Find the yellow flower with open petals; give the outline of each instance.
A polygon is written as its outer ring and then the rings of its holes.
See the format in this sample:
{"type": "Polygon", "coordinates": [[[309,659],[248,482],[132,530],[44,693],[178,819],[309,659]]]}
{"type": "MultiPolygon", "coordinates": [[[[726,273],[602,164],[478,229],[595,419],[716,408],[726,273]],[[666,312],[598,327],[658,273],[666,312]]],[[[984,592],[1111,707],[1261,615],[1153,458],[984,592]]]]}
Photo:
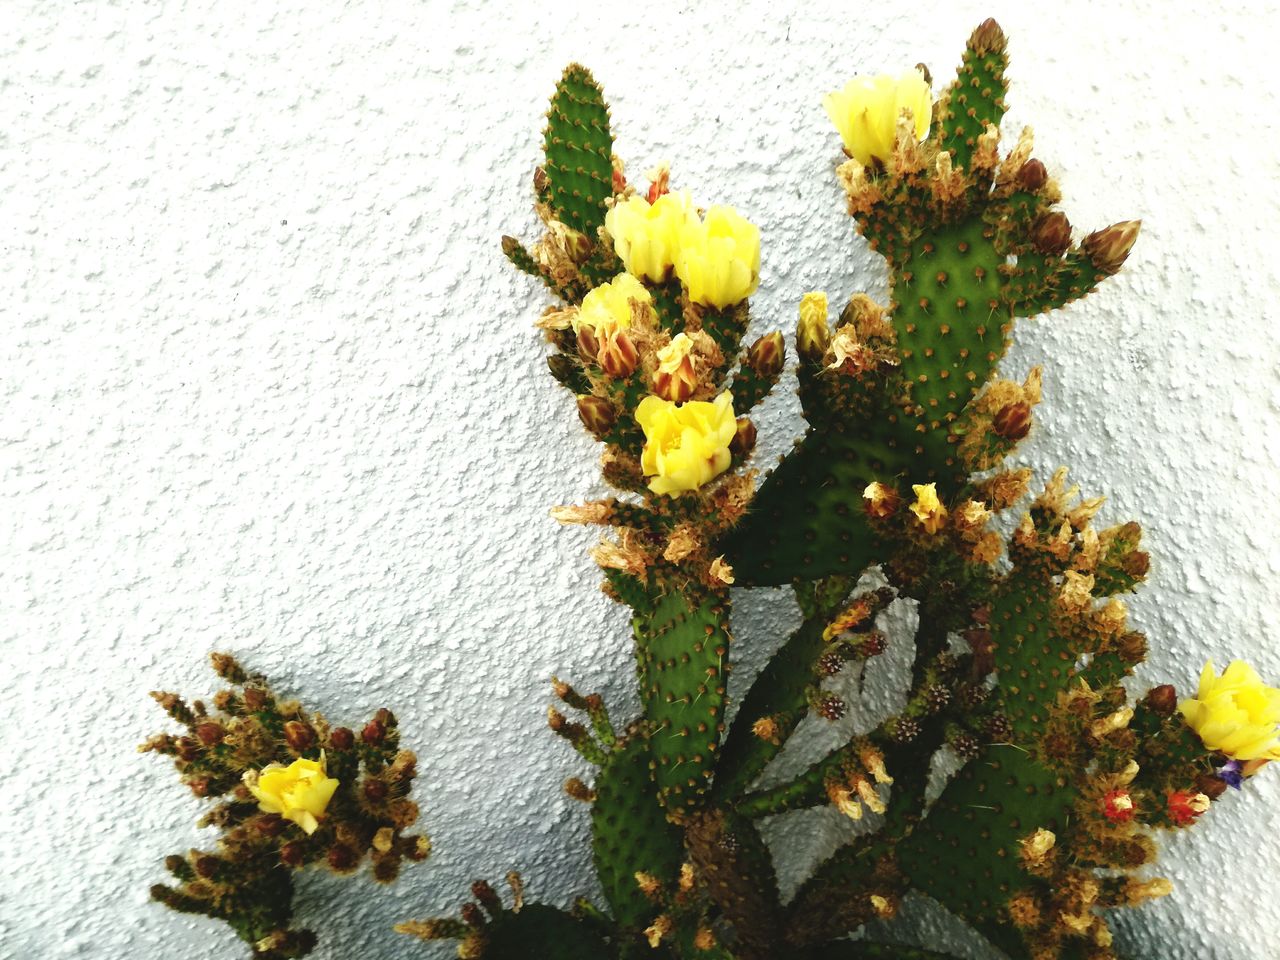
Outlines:
{"type": "Polygon", "coordinates": [[[759,281],[760,255],[760,237],[758,228],[728,206],[713,206],[707,210],[704,219],[693,218],[681,227],[675,269],[693,302],[721,309],[737,304],[756,291],[759,281]]]}
{"type": "Polygon", "coordinates": [[[926,485],[913,485],[912,489],[916,495],[916,500],[909,508],[918,519],[926,531],[931,534],[936,533],[941,527],[947,516],[947,511],[937,496],[936,484],[931,483],[926,485]]]}
{"type": "Polygon", "coordinates": [[[694,401],[678,404],[651,395],[644,398],[635,410],[635,418],[646,437],[642,455],[642,468],[645,475],[651,477],[648,487],[655,494],[672,496],[701,487],[725,471],[732,461],[729,446],[737,431],[731,395],[727,390],[712,401],[694,401]]]}
{"type": "Polygon", "coordinates": [[[1238,760],[1280,760],[1280,690],[1267,686],[1249,664],[1236,659],[1218,676],[1212,661],[1207,662],[1201,673],[1197,697],[1184,700],[1178,704],[1179,711],[1208,748],[1238,760]]]}
{"type": "Polygon", "coordinates": [[[910,111],[917,140],[922,140],[928,133],[931,118],[932,100],[929,84],[918,70],[913,69],[896,78],[889,75],[853,77],[842,90],[829,93],[823,99],[824,108],[839,132],[847,153],[864,166],[874,158],[886,160],[893,154],[898,118],[903,110],[910,111]]]}
{"type": "Polygon", "coordinates": [[[617,202],[606,214],[605,227],[613,239],[615,251],[630,274],[657,282],[664,281],[674,265],[681,230],[686,223],[697,220],[691,197],[687,192],[663,194],[652,203],[638,195],[617,202]]]}
{"type": "Polygon", "coordinates": [[[297,759],[286,767],[280,764],[272,764],[259,771],[249,770],[243,776],[244,783],[259,802],[259,809],[264,812],[277,814],[296,823],[309,835],[318,828],[318,819],[324,812],[339,783],[337,779],[329,778],[326,773],[324,753],[319,760],[297,759]]]}
{"type": "Polygon", "coordinates": [[[631,301],[635,300],[643,304],[649,304],[653,301],[651,295],[641,282],[629,273],[620,273],[611,281],[599,285],[587,293],[576,316],[572,321],[573,329],[578,333],[584,325],[601,337],[620,329],[628,329],[631,324],[631,301]]]}

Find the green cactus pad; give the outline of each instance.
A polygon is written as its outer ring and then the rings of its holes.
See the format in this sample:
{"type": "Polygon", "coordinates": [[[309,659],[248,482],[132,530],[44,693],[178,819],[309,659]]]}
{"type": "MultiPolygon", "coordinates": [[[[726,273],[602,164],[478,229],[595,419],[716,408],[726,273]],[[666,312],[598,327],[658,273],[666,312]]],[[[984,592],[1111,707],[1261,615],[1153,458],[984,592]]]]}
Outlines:
{"type": "Polygon", "coordinates": [[[540,904],[527,904],[519,912],[503,911],[486,928],[487,941],[483,953],[484,960],[530,960],[533,956],[543,960],[611,960],[612,954],[601,937],[587,924],[571,915],[555,908],[540,904]]]}
{"type": "Polygon", "coordinates": [[[667,820],[651,778],[648,744],[643,738],[635,737],[613,754],[595,781],[596,798],[592,807],[593,854],[597,874],[606,899],[619,926],[632,933],[643,929],[658,912],[658,907],[639,891],[635,877],[636,872],[643,872],[673,884],[682,862],[683,849],[680,831],[667,820]]]}
{"type": "Polygon", "coordinates": [[[639,613],[633,621],[642,699],[649,728],[650,756],[660,798],[670,814],[679,818],[708,787],[716,755],[724,711],[726,675],[729,664],[728,596],[712,594],[687,580],[661,584],[663,591],[647,614],[639,613]]]}
{"type": "Polygon", "coordinates": [[[1076,793],[1059,774],[1047,769],[1020,747],[992,744],[974,761],[964,767],[948,785],[923,822],[898,845],[899,863],[913,885],[971,923],[996,921],[1011,894],[1040,882],[1024,869],[1019,842],[1041,828],[1051,830],[1063,846],[1076,793]]]}
{"type": "Polygon", "coordinates": [[[975,29],[967,44],[956,79],[944,94],[937,107],[940,146],[950,152],[957,168],[967,169],[972,158],[977,139],[989,124],[999,125],[1004,114],[1007,85],[1004,74],[1008,64],[1004,34],[994,20],[988,20],[975,29]]]}
{"type": "Polygon", "coordinates": [[[552,98],[544,138],[547,200],[556,218],[595,241],[597,228],[603,224],[606,199],[612,195],[612,139],[609,123],[609,113],[600,88],[588,70],[576,63],[566,68],[552,98]]]}

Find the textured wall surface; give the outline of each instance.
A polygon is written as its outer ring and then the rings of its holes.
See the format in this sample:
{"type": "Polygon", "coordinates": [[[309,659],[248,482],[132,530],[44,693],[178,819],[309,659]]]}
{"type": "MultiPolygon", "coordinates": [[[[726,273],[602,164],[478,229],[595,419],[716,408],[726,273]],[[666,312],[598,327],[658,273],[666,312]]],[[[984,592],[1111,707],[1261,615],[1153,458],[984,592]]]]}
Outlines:
{"type": "MultiPolygon", "coordinates": [[[[1140,679],[1191,684],[1205,656],[1245,655],[1280,680],[1280,323],[1276,245],[1280,96],[1270,75],[1280,15],[1242,3],[1226,16],[1175,16],[1165,3],[921,3],[649,3],[615,9],[489,2],[8,2],[0,48],[0,463],[4,681],[0,694],[0,956],[215,960],[243,955],[226,929],[148,903],[164,854],[209,841],[193,824],[199,809],[164,762],[132,750],[165,722],[148,689],[213,690],[206,653],[229,649],[335,719],[353,722],[387,703],[422,760],[419,795],[438,853],[388,890],[314,873],[303,880],[299,916],[323,936],[317,958],[447,956],[392,934],[393,921],[456,908],[470,879],[522,868],[534,896],[560,902],[590,887],[585,810],[558,790],[581,762],[543,728],[548,676],[557,671],[627,710],[633,703],[625,611],[603,599],[585,552],[594,534],[556,528],[547,507],[597,492],[595,454],[564,393],[545,374],[533,321],[545,296],[500,257],[500,232],[532,236],[530,173],[540,151],[540,114],[564,63],[580,58],[606,86],[621,152],[636,173],[664,157],[701,202],[731,202],[761,225],[765,247],[752,331],[791,324],[802,291],[884,291],[883,270],[854,234],[832,173],[839,149],[819,97],[852,74],[925,62],[945,80],[971,27],[993,13],[1012,37],[1010,129],[1034,121],[1039,153],[1060,176],[1070,219],[1082,230],[1137,216],[1146,224],[1129,266],[1094,297],[1022,332],[1005,371],[1045,365],[1046,404],[1023,458],[1043,475],[1065,462],[1088,491],[1110,494],[1102,520],[1142,519],[1157,565],[1131,612],[1156,643],[1140,679]]],[[[1119,920],[1125,953],[1141,960],[1274,960],[1280,935],[1280,777],[1270,770],[1169,844],[1161,867],[1178,891],[1119,920]]],[[[784,591],[739,596],[740,690],[795,613],[784,591]]],[[[790,883],[835,839],[829,815],[778,822],[790,883]]],[[[783,389],[758,422],[766,461],[799,431],[795,398],[783,389]]],[[[902,926],[933,937],[947,920],[920,904],[902,926]]],[[[989,958],[981,944],[952,931],[956,952],[989,958]]],[[[892,700],[892,663],[870,686],[892,700]]]]}

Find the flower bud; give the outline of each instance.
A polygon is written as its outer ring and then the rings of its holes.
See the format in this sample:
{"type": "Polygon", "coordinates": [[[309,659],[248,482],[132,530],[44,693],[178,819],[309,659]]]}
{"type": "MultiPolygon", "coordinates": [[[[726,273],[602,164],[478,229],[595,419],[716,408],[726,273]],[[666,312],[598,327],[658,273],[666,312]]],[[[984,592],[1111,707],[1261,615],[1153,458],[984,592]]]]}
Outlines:
{"type": "Polygon", "coordinates": [[[188,785],[194,795],[198,797],[204,797],[209,796],[212,789],[212,782],[210,778],[206,776],[201,776],[188,781],[188,785]]]}
{"type": "Polygon", "coordinates": [[[612,404],[603,398],[588,394],[579,397],[577,403],[579,416],[586,430],[597,438],[602,438],[607,434],[614,424],[616,417],[612,404]]]}
{"type": "Polygon", "coordinates": [[[359,858],[357,851],[347,844],[338,843],[329,849],[327,859],[330,868],[337,872],[343,872],[351,870],[357,865],[359,858]]]}
{"type": "Polygon", "coordinates": [[[597,359],[600,349],[600,343],[596,336],[594,328],[584,324],[577,331],[577,344],[579,354],[583,361],[594,363],[597,359]]]}
{"type": "Polygon", "coordinates": [[[267,703],[267,696],[265,691],[260,688],[251,686],[244,689],[243,696],[245,707],[251,712],[263,710],[267,703]]]}
{"type": "Polygon", "coordinates": [[[639,356],[636,346],[625,330],[617,329],[605,333],[601,341],[597,356],[598,363],[605,374],[616,379],[628,377],[634,372],[639,363],[639,356]]]}
{"type": "Polygon", "coordinates": [[[1031,158],[1024,163],[1018,172],[1017,181],[1022,188],[1029,192],[1035,192],[1042,188],[1049,178],[1045,165],[1037,159],[1031,158]]]}
{"type": "Polygon", "coordinates": [[[1195,783],[1195,790],[1213,800],[1221,796],[1228,788],[1228,783],[1214,774],[1200,774],[1195,783]]]}
{"type": "Polygon", "coordinates": [[[1006,49],[1007,41],[1006,37],[996,20],[988,18],[974,30],[969,40],[969,46],[980,58],[992,53],[1000,53],[1006,49]]]}
{"type": "Polygon", "coordinates": [[[186,762],[192,762],[197,759],[200,754],[200,749],[197,741],[189,737],[182,737],[178,739],[176,753],[179,758],[186,762]]]}
{"type": "Polygon", "coordinates": [[[346,750],[351,749],[354,745],[354,733],[348,728],[344,727],[340,727],[332,730],[329,737],[331,746],[337,750],[346,750]]]}
{"type": "Polygon", "coordinates": [[[299,841],[292,841],[282,846],[280,850],[280,858],[283,863],[291,867],[298,867],[302,865],[305,859],[305,852],[303,843],[299,841]]]}
{"type": "Polygon", "coordinates": [[[364,782],[363,791],[366,798],[374,802],[379,802],[387,797],[389,790],[388,786],[384,781],[375,779],[369,779],[364,782]]]}
{"type": "Polygon", "coordinates": [[[1177,708],[1178,699],[1175,687],[1169,684],[1164,684],[1151,689],[1146,696],[1145,703],[1154,713],[1160,716],[1171,716],[1177,708]]]}
{"type": "Polygon", "coordinates": [[[1114,224],[1102,230],[1089,234],[1082,243],[1083,250],[1097,268],[1107,274],[1114,274],[1120,269],[1136,241],[1141,225],[1140,219],[1114,224]]]}
{"type": "Polygon", "coordinates": [[[1035,249],[1046,256],[1060,256],[1069,248],[1071,241],[1071,228],[1068,218],[1058,210],[1043,215],[1031,228],[1030,237],[1035,249]]]}
{"type": "Polygon", "coordinates": [[[580,779],[575,777],[571,777],[566,780],[564,784],[564,789],[567,795],[576,800],[583,802],[593,802],[596,798],[596,792],[580,779]]]}
{"type": "Polygon", "coordinates": [[[1146,656],[1148,646],[1145,636],[1141,633],[1134,631],[1130,631],[1121,636],[1117,643],[1117,651],[1124,662],[1135,665],[1144,661],[1146,656]]]}
{"type": "Polygon", "coordinates": [[[274,837],[279,835],[283,830],[286,822],[283,817],[276,814],[266,814],[257,818],[253,821],[255,829],[264,837],[274,837]]]}
{"type": "Polygon", "coordinates": [[[799,319],[796,335],[797,351],[804,360],[811,362],[820,362],[831,342],[831,333],[827,320],[828,307],[826,294],[821,292],[810,292],[803,295],[799,310],[799,319]]]}
{"type": "Polygon", "coordinates": [[[473,881],[471,888],[472,896],[489,912],[494,913],[502,909],[502,905],[500,900],[490,884],[484,880],[473,881]]]}
{"type": "Polygon", "coordinates": [[[381,744],[385,738],[386,733],[385,724],[376,717],[367,723],[362,732],[361,736],[364,743],[374,746],[381,744]]]}
{"type": "Polygon", "coordinates": [[[766,380],[771,380],[779,375],[785,363],[785,345],[782,333],[775,331],[764,335],[755,341],[748,351],[747,363],[758,376],[766,380]]]}
{"type": "Polygon", "coordinates": [[[284,737],[289,746],[297,752],[303,752],[310,748],[315,742],[315,733],[307,724],[297,721],[289,721],[284,724],[284,737]]]}
{"type": "Polygon", "coordinates": [[[567,353],[553,353],[547,357],[548,369],[555,380],[562,384],[570,384],[577,376],[581,366],[567,353]]]}
{"type": "Polygon", "coordinates": [[[219,723],[209,721],[198,725],[195,729],[196,736],[199,741],[207,746],[215,745],[221,742],[225,735],[225,731],[219,723]]]}
{"type": "Polygon", "coordinates": [[[737,429],[734,437],[730,442],[730,453],[739,458],[745,458],[753,451],[757,438],[757,429],[749,418],[743,417],[737,419],[737,429]]]}
{"type": "Polygon", "coordinates": [[[220,862],[216,857],[209,855],[200,855],[195,858],[193,866],[197,875],[206,879],[213,878],[218,871],[220,862]]]}
{"type": "Polygon", "coordinates": [[[1032,407],[1025,400],[1003,406],[993,417],[992,428],[996,434],[1011,441],[1017,441],[1026,437],[1030,431],[1032,407]]]}

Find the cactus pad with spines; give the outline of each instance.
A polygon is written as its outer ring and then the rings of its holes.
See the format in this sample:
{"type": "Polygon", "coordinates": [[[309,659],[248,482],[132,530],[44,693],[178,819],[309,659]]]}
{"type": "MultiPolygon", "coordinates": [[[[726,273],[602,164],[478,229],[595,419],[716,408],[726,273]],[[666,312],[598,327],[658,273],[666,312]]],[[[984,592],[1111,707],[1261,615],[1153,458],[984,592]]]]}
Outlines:
{"type": "Polygon", "coordinates": [[[597,228],[603,224],[606,199],[612,195],[612,136],[610,130],[608,109],[604,102],[601,90],[589,71],[577,64],[571,64],[565,71],[551,102],[544,137],[546,186],[546,197],[555,216],[567,225],[594,240],[597,228]]]}
{"type": "Polygon", "coordinates": [[[677,580],[666,584],[647,615],[638,614],[634,622],[641,695],[648,724],[649,753],[660,798],[672,817],[679,817],[707,790],[716,757],[724,711],[729,647],[727,596],[702,592],[693,584],[677,580]]]}
{"type": "Polygon", "coordinates": [[[650,768],[649,743],[637,734],[613,753],[595,781],[596,796],[592,808],[593,859],[600,884],[618,925],[633,936],[650,923],[656,912],[654,903],[641,892],[635,876],[640,871],[667,883],[674,883],[682,861],[682,839],[679,830],[669,822],[658,799],[650,768]]]}

